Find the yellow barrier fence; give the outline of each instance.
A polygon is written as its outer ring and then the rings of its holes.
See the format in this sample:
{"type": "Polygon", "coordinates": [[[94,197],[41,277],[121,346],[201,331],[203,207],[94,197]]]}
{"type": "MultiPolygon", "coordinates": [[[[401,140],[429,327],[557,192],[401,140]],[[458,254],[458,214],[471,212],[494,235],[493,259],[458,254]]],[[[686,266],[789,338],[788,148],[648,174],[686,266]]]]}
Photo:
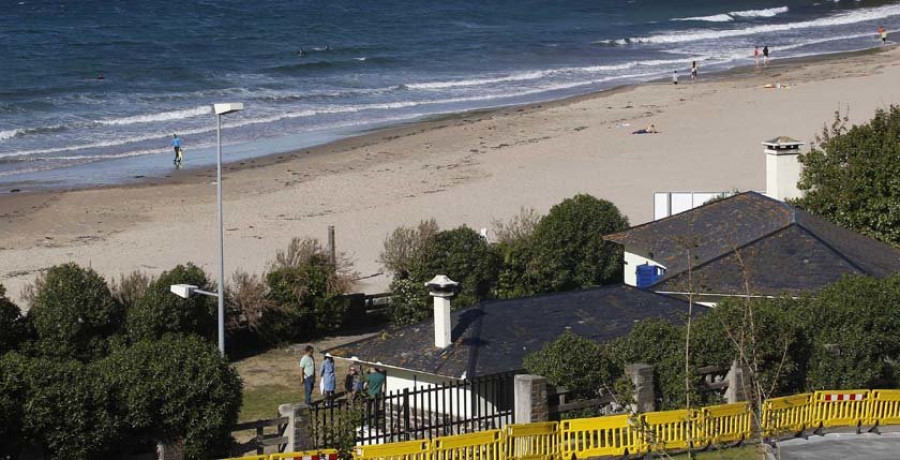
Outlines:
{"type": "Polygon", "coordinates": [[[559,452],[558,437],[558,422],[540,422],[539,423],[507,425],[504,435],[506,439],[505,446],[506,459],[525,460],[553,460],[557,458],[559,452]]]}
{"type": "Polygon", "coordinates": [[[762,422],[765,434],[769,436],[787,433],[797,433],[803,431],[811,422],[812,407],[811,402],[812,395],[807,393],[791,396],[766,400],[763,405],[762,422]]]}
{"type": "Polygon", "coordinates": [[[695,424],[697,441],[694,442],[695,446],[740,441],[749,437],[752,431],[752,416],[748,402],[737,403],[705,407],[699,411],[695,424]]]}
{"type": "MultiPolygon", "coordinates": [[[[679,410],[632,415],[618,415],[551,422],[509,425],[503,429],[414,441],[356,447],[353,457],[357,460],[566,460],[605,456],[617,456],[667,450],[678,450],[744,440],[753,436],[755,425],[749,402],[704,407],[695,411],[679,410]]],[[[900,425],[900,390],[833,390],[769,399],[763,403],[760,431],[765,437],[799,433],[809,428],[870,425],[900,425]]],[[[325,450],[241,457],[225,460],[336,460],[337,450],[325,450]]]]}
{"type": "Polygon", "coordinates": [[[431,456],[431,452],[432,442],[428,440],[420,440],[377,445],[357,446],[354,453],[354,458],[358,460],[430,460],[431,456]]]}
{"type": "Polygon", "coordinates": [[[437,438],[432,441],[432,460],[501,460],[503,456],[502,430],[492,430],[488,431],[437,438]]]}
{"type": "Polygon", "coordinates": [[[272,454],[265,458],[269,460],[337,460],[338,452],[334,449],[324,449],[320,450],[316,450],[297,452],[293,452],[272,454]]]}
{"type": "Polygon", "coordinates": [[[581,419],[567,420],[560,423],[560,434],[559,447],[562,459],[568,460],[574,457],[580,458],[615,455],[621,456],[627,453],[638,453],[643,445],[638,428],[631,426],[641,422],[630,420],[630,415],[615,415],[610,416],[581,419]]]}
{"type": "Polygon", "coordinates": [[[641,416],[642,437],[644,444],[641,450],[654,452],[687,449],[689,442],[692,437],[690,431],[692,427],[692,411],[684,410],[674,410],[668,411],[647,413],[641,416]]]}
{"type": "Polygon", "coordinates": [[[812,421],[815,427],[856,426],[869,419],[869,390],[832,390],[830,391],[816,391],[813,396],[814,407],[812,421]]]}
{"type": "Polygon", "coordinates": [[[872,425],[885,425],[900,424],[900,390],[873,390],[870,396],[869,403],[870,407],[868,423],[872,425]]]}

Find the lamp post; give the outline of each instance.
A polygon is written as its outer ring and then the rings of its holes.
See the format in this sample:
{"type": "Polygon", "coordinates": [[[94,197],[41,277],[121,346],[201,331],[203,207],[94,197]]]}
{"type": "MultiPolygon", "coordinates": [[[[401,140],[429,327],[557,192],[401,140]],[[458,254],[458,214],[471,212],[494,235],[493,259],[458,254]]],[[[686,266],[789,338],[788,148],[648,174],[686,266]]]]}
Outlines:
{"type": "Polygon", "coordinates": [[[221,137],[222,115],[243,110],[243,103],[222,103],[220,104],[213,104],[213,109],[216,115],[217,123],[217,196],[219,237],[218,241],[219,257],[218,309],[218,345],[221,353],[225,355],[224,336],[224,285],[225,281],[224,274],[224,238],[223,215],[222,184],[222,152],[221,137]]]}
{"type": "Polygon", "coordinates": [[[197,286],[182,284],[174,285],[170,287],[171,292],[184,298],[188,298],[195,293],[217,297],[218,303],[218,347],[224,357],[225,351],[224,339],[225,335],[224,326],[225,322],[224,295],[224,234],[222,188],[222,158],[221,139],[222,115],[243,110],[243,103],[222,103],[213,105],[213,110],[216,116],[217,124],[217,201],[219,266],[218,275],[218,292],[214,293],[200,290],[197,286]]]}

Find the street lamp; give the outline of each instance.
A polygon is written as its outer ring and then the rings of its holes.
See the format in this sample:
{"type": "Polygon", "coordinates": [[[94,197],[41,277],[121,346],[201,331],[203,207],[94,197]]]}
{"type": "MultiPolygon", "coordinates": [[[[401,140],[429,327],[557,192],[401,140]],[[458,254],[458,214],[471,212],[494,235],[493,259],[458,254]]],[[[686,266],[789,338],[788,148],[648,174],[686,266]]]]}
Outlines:
{"type": "Polygon", "coordinates": [[[170,286],[171,292],[184,298],[188,298],[191,294],[195,293],[217,297],[218,301],[218,346],[221,353],[225,355],[224,336],[225,311],[224,306],[224,236],[222,190],[222,161],[221,138],[222,115],[243,110],[243,103],[220,103],[213,105],[213,110],[216,116],[217,122],[217,201],[219,236],[218,242],[219,256],[219,272],[218,293],[213,293],[200,290],[195,286],[182,284],[170,286]]]}

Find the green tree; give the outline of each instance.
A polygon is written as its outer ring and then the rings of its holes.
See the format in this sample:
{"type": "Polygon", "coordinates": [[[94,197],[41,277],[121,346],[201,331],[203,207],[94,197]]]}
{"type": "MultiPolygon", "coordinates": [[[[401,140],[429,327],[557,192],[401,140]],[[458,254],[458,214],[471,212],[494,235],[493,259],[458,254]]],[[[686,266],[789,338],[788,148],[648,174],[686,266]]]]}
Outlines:
{"type": "Polygon", "coordinates": [[[0,356],[17,348],[21,342],[26,338],[26,330],[23,318],[20,308],[5,296],[5,287],[0,283],[0,356]]]}
{"type": "Polygon", "coordinates": [[[622,374],[622,369],[611,360],[604,345],[592,340],[578,336],[567,331],[552,342],[545,344],[542,349],[526,356],[524,360],[524,366],[529,373],[540,375],[546,378],[551,385],[566,386],[576,398],[587,398],[596,397],[602,390],[613,391],[614,385],[622,374]]]}
{"type": "Polygon", "coordinates": [[[167,442],[183,441],[187,458],[200,459],[227,456],[223,449],[227,445],[230,429],[236,424],[241,405],[242,383],[237,373],[220,354],[216,347],[196,336],[183,336],[169,335],[159,340],[143,340],[129,347],[118,349],[94,367],[94,371],[109,382],[109,391],[126,415],[124,420],[131,439],[159,440],[167,442]]]}
{"type": "Polygon", "coordinates": [[[455,298],[453,304],[455,308],[470,306],[487,297],[490,293],[496,281],[499,268],[500,260],[493,248],[474,230],[466,226],[462,226],[455,229],[437,232],[422,251],[422,257],[410,269],[410,279],[418,284],[425,293],[424,284],[438,274],[442,274],[459,283],[461,290],[455,298]]]}
{"type": "Polygon", "coordinates": [[[837,112],[832,126],[824,129],[809,153],[799,155],[799,161],[803,166],[798,186],[806,195],[794,203],[800,207],[844,227],[892,244],[900,244],[900,183],[900,106],[891,105],[888,109],[878,109],[873,119],[862,125],[846,128],[847,117],[842,119],[837,112]]]}
{"type": "Polygon", "coordinates": [[[35,284],[33,303],[28,314],[37,335],[37,346],[47,356],[68,357],[86,361],[105,354],[109,338],[120,331],[125,312],[112,296],[104,279],[91,269],[84,269],[73,263],[51,267],[35,284]]]}
{"type": "Polygon", "coordinates": [[[215,340],[217,323],[217,303],[215,298],[202,295],[195,295],[185,300],[169,292],[172,284],[189,284],[198,286],[201,290],[216,291],[215,285],[209,281],[205,272],[189,262],[187,265],[179,265],[171,270],[164,272],[147,286],[143,295],[137,299],[127,313],[127,329],[131,340],[135,342],[146,339],[157,339],[168,333],[196,334],[209,340],[215,340]]]}
{"type": "Polygon", "coordinates": [[[611,202],[582,193],[555,205],[536,225],[531,240],[531,259],[526,269],[527,290],[533,293],[544,293],[584,288],[621,281],[622,275],[623,255],[622,246],[602,240],[603,235],[627,229],[628,221],[611,202]]]}

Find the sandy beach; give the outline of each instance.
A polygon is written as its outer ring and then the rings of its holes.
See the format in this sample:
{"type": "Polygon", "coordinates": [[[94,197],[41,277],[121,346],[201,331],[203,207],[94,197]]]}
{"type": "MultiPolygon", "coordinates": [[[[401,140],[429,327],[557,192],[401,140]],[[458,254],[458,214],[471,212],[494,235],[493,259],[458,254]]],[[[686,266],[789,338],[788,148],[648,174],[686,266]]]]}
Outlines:
{"type": "MultiPolygon", "coordinates": [[[[611,200],[636,224],[652,219],[652,192],[660,191],[765,190],[765,172],[761,141],[785,134],[809,143],[838,110],[847,111],[852,122],[865,122],[877,108],[900,103],[900,50],[894,47],[885,51],[865,52],[809,61],[774,62],[765,72],[746,68],[715,77],[702,74],[694,84],[685,75],[676,86],[667,81],[626,88],[556,102],[473,113],[405,125],[311,149],[228,165],[225,180],[226,273],[238,268],[262,274],[268,261],[295,236],[325,240],[327,225],[335,225],[337,248],[352,257],[362,278],[357,290],[371,293],[384,291],[390,281],[376,261],[386,235],[399,226],[434,217],[444,229],[463,224],[479,229],[514,215],[523,206],[545,213],[553,204],[580,192],[611,200]],[[661,133],[652,135],[629,134],[652,123],[661,133]],[[763,89],[763,85],[779,83],[790,89],[763,89]]],[[[134,270],[157,273],[189,260],[213,272],[216,266],[215,171],[185,169],[166,179],[150,179],[143,184],[88,190],[3,194],[0,200],[0,280],[15,300],[39,270],[70,261],[93,268],[109,279],[134,270]]]]}

